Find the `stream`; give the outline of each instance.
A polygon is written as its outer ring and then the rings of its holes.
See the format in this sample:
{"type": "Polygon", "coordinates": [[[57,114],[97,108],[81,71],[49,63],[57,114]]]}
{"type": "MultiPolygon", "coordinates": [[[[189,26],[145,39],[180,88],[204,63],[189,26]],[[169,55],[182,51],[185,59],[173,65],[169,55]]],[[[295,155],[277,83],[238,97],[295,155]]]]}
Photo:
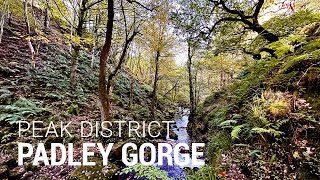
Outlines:
{"type": "MultiPolygon", "coordinates": [[[[176,123],[172,123],[170,128],[177,136],[177,140],[171,139],[168,136],[166,139],[161,141],[170,144],[174,146],[179,143],[184,143],[189,144],[189,147],[191,147],[191,140],[187,131],[187,128],[189,120],[188,121],[189,115],[189,111],[190,110],[186,109],[179,108],[176,114],[174,119],[176,123]]],[[[167,172],[168,173],[168,177],[172,178],[176,180],[184,180],[187,178],[187,174],[184,168],[194,169],[195,168],[199,168],[201,167],[191,165],[191,161],[188,165],[182,167],[176,164],[174,158],[174,154],[172,151],[171,156],[173,160],[173,165],[169,165],[168,162],[167,158],[163,158],[163,165],[158,165],[158,161],[159,159],[157,155],[156,160],[156,161],[154,165],[155,166],[159,168],[159,169],[167,172]]],[[[183,153],[179,151],[178,157],[180,161],[184,161],[183,153]]],[[[134,178],[134,180],[145,180],[147,179],[143,177],[141,178],[134,178]]],[[[205,160],[203,159],[197,159],[198,162],[202,162],[205,160]]],[[[125,178],[121,175],[119,179],[128,179],[128,177],[125,178]]],[[[162,149],[165,153],[168,149],[162,149]]],[[[133,175],[130,172],[129,175],[133,175]]]]}
{"type": "MultiPolygon", "coordinates": [[[[189,110],[187,109],[183,109],[179,108],[179,110],[176,115],[175,118],[175,124],[171,124],[171,130],[172,130],[177,134],[178,138],[179,139],[175,140],[169,138],[168,137],[166,141],[171,144],[183,143],[190,144],[191,144],[191,141],[187,131],[188,121],[189,123],[188,117],[189,119],[189,110]]],[[[160,166],[156,165],[158,168],[167,172],[169,177],[172,178],[182,180],[186,179],[186,172],[182,169],[184,168],[188,168],[192,169],[196,167],[197,166],[192,166],[191,162],[186,166],[182,167],[176,164],[172,166],[168,165],[167,159],[165,157],[163,161],[164,165],[160,166]]],[[[184,158],[180,152],[179,154],[179,159],[183,162],[184,158]]],[[[199,161],[205,161],[202,159],[196,159],[199,161]]],[[[173,153],[171,153],[171,156],[174,157],[173,153]]]]}

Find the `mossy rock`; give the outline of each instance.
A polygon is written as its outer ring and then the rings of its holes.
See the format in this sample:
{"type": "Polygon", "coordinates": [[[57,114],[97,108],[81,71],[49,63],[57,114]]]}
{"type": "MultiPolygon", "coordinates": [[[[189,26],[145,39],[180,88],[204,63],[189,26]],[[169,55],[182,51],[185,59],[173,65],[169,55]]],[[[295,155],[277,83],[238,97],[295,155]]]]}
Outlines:
{"type": "Polygon", "coordinates": [[[72,180],[82,180],[101,179],[106,179],[104,180],[112,179],[119,169],[117,166],[109,162],[107,166],[103,166],[102,163],[102,159],[93,158],[97,160],[91,160],[89,161],[96,162],[96,165],[94,166],[81,166],[72,172],[69,179],[72,180]]]}
{"type": "Polygon", "coordinates": [[[16,142],[10,142],[6,144],[2,147],[3,149],[4,150],[6,151],[4,152],[12,152],[12,150],[18,147],[18,143],[16,142]]]}
{"type": "Polygon", "coordinates": [[[7,178],[12,179],[18,179],[27,171],[23,168],[25,167],[21,167],[20,166],[16,167],[10,170],[9,173],[9,177],[7,178]]]}
{"type": "Polygon", "coordinates": [[[6,178],[8,175],[8,167],[4,165],[1,165],[0,168],[0,179],[6,179],[6,178]]]}
{"type": "Polygon", "coordinates": [[[24,169],[26,169],[28,171],[32,171],[33,172],[38,170],[38,166],[33,165],[33,162],[29,162],[24,164],[24,169]]]}

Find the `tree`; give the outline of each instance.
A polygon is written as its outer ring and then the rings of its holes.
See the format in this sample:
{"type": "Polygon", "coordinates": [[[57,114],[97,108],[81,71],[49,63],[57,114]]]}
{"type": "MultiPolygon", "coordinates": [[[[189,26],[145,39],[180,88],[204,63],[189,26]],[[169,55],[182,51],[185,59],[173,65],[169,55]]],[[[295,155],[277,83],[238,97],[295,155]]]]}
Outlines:
{"type": "Polygon", "coordinates": [[[195,88],[194,82],[193,65],[194,57],[198,50],[201,45],[202,41],[203,34],[202,29],[207,26],[207,22],[206,15],[210,12],[207,7],[207,1],[181,0],[177,3],[179,3],[179,7],[176,11],[172,13],[172,18],[174,19],[176,30],[177,28],[178,33],[183,35],[183,39],[187,44],[188,53],[187,66],[188,78],[189,94],[190,112],[189,119],[191,122],[194,118],[195,112],[195,91],[194,86],[195,88]]]}
{"type": "Polygon", "coordinates": [[[112,44],[112,36],[114,29],[114,18],[115,14],[114,7],[114,0],[108,0],[108,20],[107,25],[105,42],[101,52],[100,59],[100,63],[99,86],[99,95],[101,104],[102,120],[110,121],[110,98],[114,79],[121,69],[124,62],[130,45],[139,32],[138,31],[140,24],[137,20],[137,13],[133,7],[133,12],[134,16],[129,18],[126,14],[126,11],[131,11],[124,8],[123,0],[120,1],[121,11],[120,15],[122,16],[123,22],[125,39],[121,54],[117,63],[114,69],[109,74],[107,79],[106,67],[110,53],[111,48],[112,44]],[[132,20],[131,21],[131,25],[129,24],[128,19],[132,20]]]}
{"type": "MultiPolygon", "coordinates": [[[[83,32],[84,28],[85,20],[90,9],[96,5],[102,2],[102,0],[97,0],[93,2],[89,3],[91,2],[88,0],[82,0],[80,5],[79,7],[79,11],[77,15],[78,19],[78,22],[75,29],[76,35],[77,36],[81,39],[83,36],[83,32]]],[[[76,80],[76,71],[78,62],[78,58],[80,54],[80,44],[75,43],[73,44],[72,45],[73,51],[71,61],[70,81],[71,85],[74,85],[76,80]]]]}
{"type": "Polygon", "coordinates": [[[248,4],[244,4],[245,8],[241,9],[239,8],[238,3],[221,0],[218,1],[214,0],[208,0],[214,4],[213,11],[215,8],[219,8],[223,10],[223,12],[217,14],[217,19],[214,24],[209,31],[209,33],[212,33],[216,27],[218,25],[222,22],[228,21],[235,22],[240,22],[247,26],[244,27],[255,32],[256,32],[270,42],[274,42],[279,40],[279,37],[273,33],[264,28],[259,22],[258,19],[259,14],[265,2],[264,0],[258,0],[258,2],[253,4],[249,2],[248,4]],[[254,8],[255,9],[251,10],[250,6],[253,6],[254,8]],[[234,6],[234,8],[230,7],[228,6],[234,6]],[[250,16],[246,14],[251,13],[250,16]]]}
{"type": "Polygon", "coordinates": [[[188,71],[189,89],[190,107],[190,114],[189,118],[192,120],[193,120],[195,111],[195,98],[194,89],[193,76],[192,69],[193,63],[192,65],[193,51],[192,42],[190,41],[188,41],[188,56],[187,67],[188,71]]]}
{"type": "Polygon", "coordinates": [[[154,67],[154,75],[153,84],[151,112],[152,118],[156,118],[155,116],[155,112],[157,108],[157,101],[158,85],[160,69],[160,62],[163,58],[168,57],[172,55],[172,51],[173,41],[172,35],[170,35],[168,31],[168,27],[169,17],[167,13],[170,6],[169,1],[160,2],[159,0],[154,3],[159,4],[151,20],[145,27],[146,30],[143,32],[148,51],[152,54],[153,61],[154,67]]]}
{"type": "Polygon", "coordinates": [[[30,50],[31,56],[31,64],[34,69],[35,67],[35,57],[36,59],[35,54],[36,56],[34,48],[31,41],[31,29],[29,20],[28,9],[28,0],[25,0],[24,3],[24,14],[26,26],[27,32],[27,38],[26,38],[28,46],[30,50]]]}
{"type": "Polygon", "coordinates": [[[99,84],[99,95],[101,103],[102,109],[101,108],[102,114],[102,120],[109,120],[109,116],[110,100],[109,96],[110,90],[110,85],[106,90],[106,66],[111,47],[112,39],[113,28],[114,14],[114,4],[113,0],[108,0],[108,19],[106,31],[105,43],[102,49],[100,57],[100,63],[99,84]]]}
{"type": "Polygon", "coordinates": [[[3,30],[6,19],[6,14],[8,18],[9,14],[9,4],[7,4],[7,1],[4,1],[2,7],[2,13],[0,13],[1,18],[0,21],[0,42],[1,44],[3,34],[3,30]],[[8,10],[8,14],[7,12],[8,10]]]}

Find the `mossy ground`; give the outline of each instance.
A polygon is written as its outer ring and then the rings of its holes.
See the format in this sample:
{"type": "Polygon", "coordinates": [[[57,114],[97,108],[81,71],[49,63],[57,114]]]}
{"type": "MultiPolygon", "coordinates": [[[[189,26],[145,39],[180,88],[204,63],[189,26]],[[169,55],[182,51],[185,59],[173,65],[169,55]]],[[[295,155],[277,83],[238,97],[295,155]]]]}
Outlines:
{"type": "MultiPolygon", "coordinates": [[[[44,142],[48,151],[52,142],[67,143],[73,142],[75,146],[75,151],[80,151],[78,147],[82,143],[87,141],[94,142],[100,142],[105,140],[97,138],[82,139],[77,137],[73,138],[56,138],[51,136],[43,138],[31,138],[32,131],[25,132],[22,137],[18,137],[17,130],[18,128],[16,122],[20,120],[32,121],[36,120],[44,122],[42,133],[46,132],[46,127],[50,121],[59,122],[72,122],[79,125],[82,120],[91,121],[100,121],[100,113],[98,91],[99,65],[97,60],[91,68],[91,57],[86,51],[82,51],[79,60],[77,72],[77,85],[71,86],[69,81],[70,65],[70,55],[67,41],[64,36],[53,29],[46,36],[48,41],[40,42],[40,47],[35,69],[31,67],[29,60],[30,58],[27,45],[23,40],[20,35],[25,33],[23,23],[13,17],[10,27],[6,27],[4,32],[3,41],[0,45],[1,52],[0,57],[0,114],[0,156],[4,157],[0,163],[1,166],[0,177],[15,177],[12,179],[25,178],[36,178],[40,179],[61,178],[67,178],[72,174],[72,179],[86,179],[82,171],[91,172],[92,177],[107,179],[114,175],[118,168],[110,162],[111,166],[111,170],[103,166],[99,166],[90,168],[84,167],[77,168],[64,165],[57,167],[50,167],[38,166],[31,170],[24,167],[18,167],[23,169],[22,174],[15,171],[9,171],[6,167],[17,168],[17,157],[13,156],[9,157],[10,154],[17,154],[17,144],[14,142],[30,142],[35,144],[39,142],[44,142]]],[[[111,112],[113,120],[126,120],[147,121],[151,121],[150,109],[152,88],[145,84],[131,77],[129,72],[124,68],[115,79],[112,96],[112,103],[111,112]],[[129,89],[133,87],[132,91],[129,89]]],[[[172,113],[176,105],[159,95],[160,103],[156,114],[159,120],[163,120],[167,118],[171,118],[172,113]]],[[[126,141],[126,137],[110,139],[114,142],[126,141]]],[[[79,134],[80,129],[77,127],[71,127],[71,132],[79,134]]],[[[140,141],[146,141],[149,139],[143,139],[140,141]]],[[[76,157],[80,158],[79,153],[76,157]]]]}
{"type": "Polygon", "coordinates": [[[197,111],[196,121],[191,126],[194,141],[202,141],[204,137],[208,137],[207,150],[207,158],[212,167],[216,167],[216,174],[222,171],[221,176],[225,176],[233,167],[232,163],[228,165],[226,159],[241,167],[241,171],[247,178],[261,178],[288,179],[292,178],[305,179],[316,179],[320,176],[319,151],[319,137],[310,134],[320,131],[320,107],[319,103],[320,83],[319,69],[320,65],[320,37],[303,35],[299,35],[286,37],[277,42],[268,45],[267,47],[275,50],[277,58],[267,56],[248,66],[239,77],[239,80],[230,87],[226,87],[220,91],[214,93],[201,104],[197,111]],[[265,127],[275,127],[272,123],[280,123],[277,130],[283,133],[276,138],[269,134],[276,133],[265,127]],[[271,91],[279,98],[272,99],[270,95],[262,95],[271,91]],[[270,104],[266,106],[259,104],[257,100],[270,104]],[[257,129],[260,133],[254,133],[257,129]],[[263,127],[265,128],[253,128],[254,127],[263,127]]]}

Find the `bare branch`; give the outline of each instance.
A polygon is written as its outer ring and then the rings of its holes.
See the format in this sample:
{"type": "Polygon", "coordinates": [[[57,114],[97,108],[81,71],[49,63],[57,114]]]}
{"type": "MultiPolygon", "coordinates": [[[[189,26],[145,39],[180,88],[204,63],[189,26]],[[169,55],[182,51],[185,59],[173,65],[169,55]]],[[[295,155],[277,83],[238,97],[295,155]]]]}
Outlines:
{"type": "Polygon", "coordinates": [[[158,8],[156,7],[150,8],[137,1],[133,0],[127,0],[128,2],[132,4],[135,3],[142,7],[143,8],[149,11],[153,11],[158,8]]]}

